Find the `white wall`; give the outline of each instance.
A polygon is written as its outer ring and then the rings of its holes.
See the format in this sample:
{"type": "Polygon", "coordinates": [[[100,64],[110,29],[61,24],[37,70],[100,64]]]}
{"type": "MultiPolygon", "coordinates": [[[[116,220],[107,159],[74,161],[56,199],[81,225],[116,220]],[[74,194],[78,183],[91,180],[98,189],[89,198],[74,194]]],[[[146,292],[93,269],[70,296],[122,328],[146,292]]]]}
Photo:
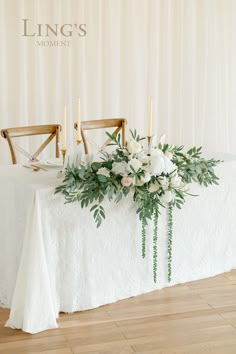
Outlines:
{"type": "MultiPolygon", "coordinates": [[[[91,119],[122,116],[127,118],[130,128],[136,127],[142,134],[146,134],[148,97],[153,96],[154,133],[160,135],[165,132],[170,142],[180,144],[197,144],[211,150],[236,153],[236,35],[236,1],[226,0],[0,0],[0,128],[23,125],[61,122],[64,104],[68,105],[69,138],[72,142],[72,126],[76,116],[76,97],[81,96],[81,111],[83,119],[91,119]],[[61,23],[86,23],[87,36],[83,37],[73,36],[68,47],[43,47],[37,46],[38,37],[23,37],[23,18],[29,19],[30,23],[61,23]]],[[[10,162],[6,142],[0,137],[0,163],[10,162]]],[[[56,40],[52,37],[40,40],[56,40]]]]}

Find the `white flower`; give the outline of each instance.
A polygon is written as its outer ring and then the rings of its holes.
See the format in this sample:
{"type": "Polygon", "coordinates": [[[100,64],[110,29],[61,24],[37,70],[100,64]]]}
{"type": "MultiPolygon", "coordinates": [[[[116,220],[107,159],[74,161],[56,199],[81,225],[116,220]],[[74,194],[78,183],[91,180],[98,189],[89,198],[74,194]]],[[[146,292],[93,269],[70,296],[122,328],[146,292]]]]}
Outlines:
{"type": "Polygon", "coordinates": [[[165,168],[164,160],[163,158],[163,154],[155,152],[154,156],[152,153],[151,158],[151,171],[152,175],[160,175],[164,172],[165,168]]]}
{"type": "Polygon", "coordinates": [[[132,139],[133,140],[130,140],[127,144],[127,148],[129,153],[132,154],[136,154],[140,152],[141,152],[142,147],[140,143],[132,139]]]}
{"type": "Polygon", "coordinates": [[[164,190],[168,189],[169,185],[169,181],[165,176],[163,177],[158,178],[158,181],[164,190]]]}
{"type": "Polygon", "coordinates": [[[151,171],[150,157],[145,155],[145,156],[141,158],[142,165],[142,169],[146,172],[150,173],[151,171]]]}
{"type": "Polygon", "coordinates": [[[168,173],[169,174],[173,172],[173,171],[177,169],[177,166],[168,158],[164,155],[163,157],[164,163],[164,173],[168,173]]]}
{"type": "Polygon", "coordinates": [[[171,191],[165,191],[165,193],[164,194],[160,196],[160,199],[161,203],[166,204],[167,204],[172,201],[173,197],[173,195],[171,191]]]}
{"type": "Polygon", "coordinates": [[[151,178],[151,175],[149,173],[145,173],[145,175],[140,177],[141,178],[137,181],[138,182],[134,184],[137,186],[141,186],[144,185],[144,184],[149,182],[151,178]]]}
{"type": "Polygon", "coordinates": [[[144,184],[149,182],[151,178],[151,177],[150,173],[146,172],[144,175],[144,176],[141,177],[141,180],[144,184]]]}
{"type": "Polygon", "coordinates": [[[128,165],[127,162],[123,161],[119,162],[113,162],[112,167],[112,171],[115,175],[116,174],[124,176],[127,175],[127,169],[128,165]]]}
{"type": "Polygon", "coordinates": [[[151,155],[154,156],[159,156],[159,155],[163,156],[164,155],[162,150],[160,149],[152,149],[151,155]]]}
{"type": "Polygon", "coordinates": [[[136,158],[140,160],[142,160],[146,158],[147,157],[146,152],[143,148],[139,153],[136,154],[136,158]]]}
{"type": "Polygon", "coordinates": [[[171,173],[176,169],[177,169],[176,165],[159,149],[155,149],[152,151],[151,158],[151,173],[154,175],[162,175],[160,174],[165,173],[169,174],[171,173]]]}
{"type": "Polygon", "coordinates": [[[152,148],[153,148],[158,145],[158,141],[157,136],[155,133],[151,138],[151,144],[152,148]]]}
{"type": "Polygon", "coordinates": [[[150,162],[150,157],[146,155],[145,155],[141,158],[139,159],[141,160],[143,164],[149,164],[150,162]]]}
{"type": "Polygon", "coordinates": [[[110,177],[110,172],[107,168],[103,167],[102,167],[98,169],[97,173],[98,175],[102,175],[106,177],[110,177]]]}
{"type": "Polygon", "coordinates": [[[139,179],[137,179],[134,184],[136,185],[134,186],[141,186],[145,184],[139,179]]]}
{"type": "Polygon", "coordinates": [[[135,158],[132,158],[128,163],[129,168],[130,172],[133,172],[131,168],[132,167],[136,173],[142,166],[142,162],[135,158]]]}
{"type": "Polygon", "coordinates": [[[172,188],[176,188],[180,187],[182,180],[182,178],[176,174],[177,175],[175,175],[171,178],[170,185],[172,188]]]}
{"type": "Polygon", "coordinates": [[[148,189],[149,192],[152,193],[156,192],[159,188],[160,185],[159,184],[156,180],[154,183],[152,183],[148,189]]]}

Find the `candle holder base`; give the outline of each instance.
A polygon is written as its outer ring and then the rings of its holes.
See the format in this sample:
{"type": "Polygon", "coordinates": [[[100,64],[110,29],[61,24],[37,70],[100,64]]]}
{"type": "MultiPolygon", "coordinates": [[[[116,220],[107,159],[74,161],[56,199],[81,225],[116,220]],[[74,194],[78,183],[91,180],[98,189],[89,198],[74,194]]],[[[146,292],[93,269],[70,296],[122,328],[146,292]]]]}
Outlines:
{"type": "Polygon", "coordinates": [[[62,168],[59,172],[58,170],[57,177],[59,178],[63,178],[65,176],[64,165],[65,163],[66,149],[61,149],[63,163],[62,168]]]}
{"type": "Polygon", "coordinates": [[[64,166],[65,161],[66,149],[61,149],[62,156],[63,162],[63,168],[64,166]]]}
{"type": "Polygon", "coordinates": [[[147,156],[151,156],[151,148],[152,140],[152,136],[147,136],[148,149],[147,156]]]}

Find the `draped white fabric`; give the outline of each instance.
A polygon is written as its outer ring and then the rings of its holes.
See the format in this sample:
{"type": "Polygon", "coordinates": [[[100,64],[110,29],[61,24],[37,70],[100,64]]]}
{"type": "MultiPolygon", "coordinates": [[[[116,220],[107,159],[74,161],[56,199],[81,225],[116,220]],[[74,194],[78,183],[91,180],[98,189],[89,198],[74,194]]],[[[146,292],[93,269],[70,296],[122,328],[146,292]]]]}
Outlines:
{"type": "MultiPolygon", "coordinates": [[[[165,132],[170,142],[180,144],[197,144],[211,150],[236,153],[236,99],[236,0],[27,0],[0,0],[0,128],[24,125],[61,122],[64,104],[68,105],[69,138],[72,143],[73,137],[72,123],[76,116],[76,100],[79,95],[81,99],[81,113],[83,120],[110,117],[127,117],[130,129],[136,127],[141,133],[146,134],[148,97],[152,96],[153,104],[154,133],[159,136],[165,132]],[[29,19],[29,30],[31,34],[38,24],[86,24],[87,36],[59,37],[23,37],[23,19],[29,19]],[[69,46],[42,47],[36,44],[38,40],[67,40],[71,42],[69,46]]],[[[6,142],[0,138],[0,163],[11,162],[6,142]]]]}
{"type": "MultiPolygon", "coordinates": [[[[158,223],[158,265],[157,284],[152,279],[153,263],[152,255],[153,249],[153,228],[151,222],[147,228],[146,259],[141,258],[141,229],[132,196],[128,196],[118,204],[110,203],[107,199],[103,204],[106,211],[106,219],[98,230],[88,209],[80,207],[78,203],[65,205],[63,195],[54,195],[55,185],[62,183],[56,176],[58,171],[52,167],[50,171],[33,172],[20,166],[2,166],[0,176],[0,223],[1,227],[0,240],[1,249],[0,266],[0,307],[11,307],[10,317],[6,325],[13,328],[22,328],[25,332],[33,333],[57,327],[56,318],[60,312],[72,312],[90,309],[119,300],[171,285],[207,278],[236,268],[236,260],[235,256],[236,242],[235,232],[236,228],[236,190],[235,186],[236,172],[236,156],[223,155],[218,157],[225,160],[215,169],[221,180],[220,186],[211,186],[207,189],[197,185],[191,185],[191,192],[199,197],[188,199],[182,210],[174,210],[173,218],[174,224],[172,262],[172,282],[167,284],[167,213],[162,208],[158,223]]],[[[153,315],[158,314],[158,310],[154,306],[153,315]]]]}

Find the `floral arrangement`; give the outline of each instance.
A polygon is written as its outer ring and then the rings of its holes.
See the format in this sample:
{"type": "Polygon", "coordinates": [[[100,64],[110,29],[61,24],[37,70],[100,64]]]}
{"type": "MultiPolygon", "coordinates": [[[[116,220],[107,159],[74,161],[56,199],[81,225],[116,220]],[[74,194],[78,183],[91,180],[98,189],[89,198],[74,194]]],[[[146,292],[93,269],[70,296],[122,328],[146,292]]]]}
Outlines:
{"type": "Polygon", "coordinates": [[[131,138],[125,146],[121,146],[120,136],[114,136],[106,133],[112,141],[110,145],[115,145],[115,150],[111,153],[101,151],[101,161],[93,161],[92,156],[86,156],[85,161],[81,161],[76,165],[67,164],[63,184],[56,188],[56,193],[64,193],[66,203],[79,202],[82,208],[89,207],[98,228],[105,217],[105,211],[102,205],[104,198],[117,203],[131,192],[137,207],[137,213],[141,222],[141,235],[142,255],[144,259],[146,252],[146,227],[149,220],[153,220],[153,273],[154,281],[157,282],[158,256],[158,220],[161,208],[167,208],[168,214],[168,280],[171,281],[172,242],[173,228],[173,207],[181,208],[185,201],[186,196],[191,195],[188,190],[188,183],[195,182],[205,186],[219,183],[213,168],[221,161],[213,159],[207,160],[201,157],[201,148],[194,147],[183,153],[184,147],[170,145],[161,140],[160,143],[146,151],[142,143],[145,138],[141,138],[136,131],[131,132],[131,138]]]}

